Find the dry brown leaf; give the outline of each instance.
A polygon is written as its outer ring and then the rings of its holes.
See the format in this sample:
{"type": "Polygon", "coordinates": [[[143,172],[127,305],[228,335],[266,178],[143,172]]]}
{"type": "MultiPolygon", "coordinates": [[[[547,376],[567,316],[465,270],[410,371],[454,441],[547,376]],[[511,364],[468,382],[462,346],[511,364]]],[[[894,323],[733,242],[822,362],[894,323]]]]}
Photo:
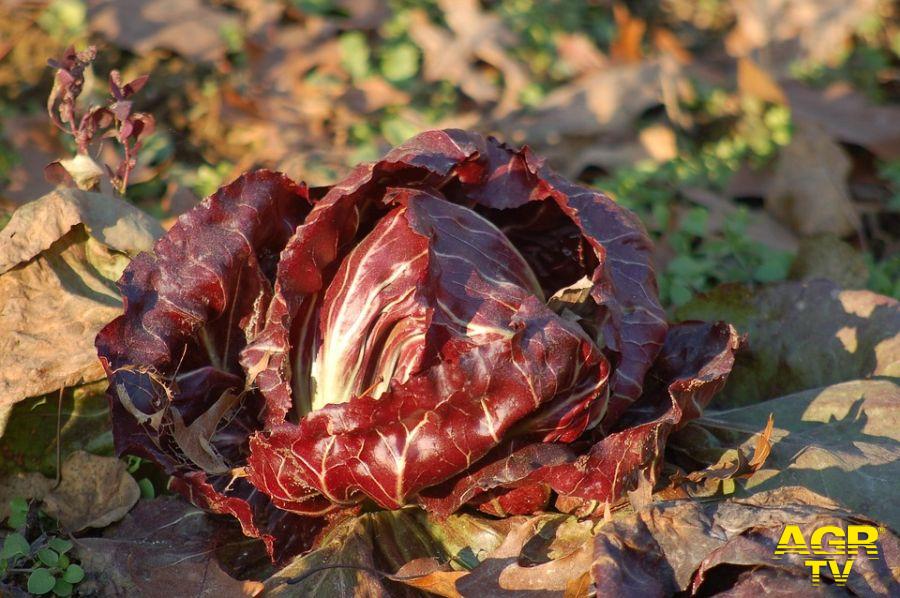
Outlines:
{"type": "Polygon", "coordinates": [[[771,440],[774,427],[774,415],[770,412],[765,429],[760,433],[757,439],[753,455],[750,460],[749,465],[755,473],[766,461],[771,453],[772,447],[772,442],[771,440]]]}
{"type": "MultiPolygon", "coordinates": [[[[702,470],[693,471],[686,475],[679,472],[673,475],[668,486],[657,493],[657,498],[667,499],[710,497],[718,494],[721,489],[725,495],[734,493],[734,480],[749,478],[761,468],[771,453],[774,424],[774,415],[769,414],[766,426],[758,435],[752,456],[748,458],[742,448],[730,449],[723,452],[717,462],[702,470]]],[[[675,451],[681,450],[687,454],[688,458],[692,458],[691,452],[688,448],[675,445],[675,451]]],[[[641,510],[643,507],[634,509],[641,510]]]]}
{"type": "Polygon", "coordinates": [[[393,580],[421,590],[447,598],[463,598],[456,588],[456,581],[469,573],[465,571],[454,571],[445,566],[441,566],[434,558],[420,558],[406,564],[398,570],[396,574],[389,576],[393,580]]]}
{"type": "Polygon", "coordinates": [[[568,176],[578,176],[586,166],[618,167],[653,158],[663,159],[673,152],[671,136],[659,129],[651,126],[641,139],[635,120],[648,109],[662,102],[661,69],[659,62],[644,61],[604,69],[585,76],[550,93],[539,106],[531,110],[519,112],[497,122],[496,128],[503,137],[517,143],[527,143],[547,159],[558,170],[568,176]]]}
{"type": "Polygon", "coordinates": [[[180,413],[177,409],[169,409],[173,419],[173,437],[180,448],[188,458],[207,473],[212,474],[220,474],[228,472],[230,468],[225,462],[210,441],[222,420],[235,404],[240,400],[241,396],[229,389],[224,392],[212,405],[189,425],[185,425],[180,413]]]}
{"type": "Polygon", "coordinates": [[[97,332],[121,311],[121,299],[113,283],[127,263],[129,255],[151,248],[155,235],[161,234],[161,229],[151,218],[121,200],[72,190],[58,190],[17,210],[9,223],[0,233],[0,398],[0,407],[64,387],[100,379],[103,375],[93,344],[97,332]]]}
{"type": "Polygon", "coordinates": [[[501,545],[487,556],[482,563],[457,581],[457,588],[463,596],[488,595],[499,595],[511,591],[544,591],[563,592],[589,569],[592,558],[591,527],[578,525],[573,517],[556,514],[528,518],[513,527],[501,545]],[[573,534],[560,543],[556,541],[563,529],[573,534]]]}
{"type": "Polygon", "coordinates": [[[655,124],[643,128],[639,133],[638,137],[640,144],[646,151],[649,157],[655,161],[661,163],[674,159],[678,154],[677,141],[676,135],[673,129],[665,125],[659,124],[655,124]]]}
{"type": "Polygon", "coordinates": [[[99,456],[82,451],[76,451],[70,455],[62,465],[61,484],[44,496],[44,510],[52,517],[56,519],[66,531],[75,532],[89,528],[102,528],[123,518],[140,499],[140,490],[138,484],[128,472],[124,463],[116,458],[99,456]]]}
{"type": "Polygon", "coordinates": [[[822,128],[804,123],[798,126],[789,145],[783,149],[779,155],[772,183],[766,198],[766,209],[800,234],[807,235],[830,233],[840,236],[851,234],[860,228],[860,220],[849,194],[847,178],[851,168],[851,161],[842,148],[822,128]]]}
{"type": "Polygon", "coordinates": [[[778,83],[764,70],[749,58],[743,57],[738,60],[738,88],[742,95],[755,97],[761,100],[778,104],[787,104],[787,99],[784,92],[778,83]]]}
{"type": "Polygon", "coordinates": [[[155,240],[163,231],[155,220],[140,210],[120,199],[99,194],[64,188],[59,188],[39,199],[21,206],[13,215],[6,227],[0,230],[0,274],[35,257],[65,235],[75,226],[83,224],[93,238],[111,248],[132,256],[151,249],[155,240]]]}
{"type": "Polygon", "coordinates": [[[669,30],[660,28],[653,31],[653,41],[654,45],[659,52],[670,56],[678,63],[684,65],[691,63],[693,61],[693,57],[689,50],[685,48],[681,41],[676,34],[669,30]]]}
{"type": "Polygon", "coordinates": [[[726,47],[733,56],[741,57],[763,49],[771,65],[787,65],[797,59],[829,64],[833,63],[847,46],[853,33],[863,20],[872,14],[879,0],[754,0],[737,0],[732,3],[736,14],[737,24],[726,39],[726,47]]]}
{"type": "Polygon", "coordinates": [[[423,10],[412,11],[409,32],[413,40],[422,50],[424,58],[423,73],[426,80],[433,81],[447,80],[459,86],[466,95],[480,103],[498,102],[494,112],[499,115],[505,115],[519,105],[519,94],[529,82],[527,71],[519,62],[508,55],[506,48],[515,42],[515,37],[498,16],[483,10],[476,0],[439,0],[438,4],[442,11],[449,30],[433,24],[423,10]],[[475,63],[479,61],[489,64],[503,75],[502,88],[475,63]]]}
{"type": "Polygon", "coordinates": [[[880,158],[888,160],[900,157],[900,105],[878,105],[845,83],[836,83],[822,90],[813,89],[797,82],[784,82],[783,88],[787,96],[795,120],[817,125],[837,140],[862,146],[880,158]]]}
{"type": "Polygon", "coordinates": [[[568,582],[564,593],[563,598],[585,598],[590,595],[592,588],[592,580],[589,572],[586,572],[577,578],[573,579],[568,582]]]}
{"type": "Polygon", "coordinates": [[[406,105],[411,97],[406,93],[399,90],[381,77],[373,76],[354,83],[341,98],[353,111],[363,114],[368,114],[392,105],[406,105]]]}
{"type": "MultiPolygon", "coordinates": [[[[709,595],[731,589],[734,595],[746,595],[736,591],[747,581],[756,582],[758,594],[767,594],[780,588],[810,588],[810,570],[804,563],[805,557],[789,555],[777,560],[773,558],[773,549],[786,524],[800,525],[806,538],[813,529],[828,525],[845,526],[849,523],[875,524],[844,510],[828,499],[802,488],[785,487],[748,498],[718,502],[678,501],[659,503],[648,509],[603,525],[595,539],[591,570],[598,596],[665,596],[687,591],[692,595],[709,595]],[[804,584],[793,583],[799,578],[804,584]]],[[[898,572],[889,568],[900,556],[900,539],[886,528],[881,529],[878,545],[884,556],[877,560],[857,559],[846,587],[857,595],[893,595],[898,588],[898,572]]],[[[846,557],[837,557],[842,563],[846,557]]]]}
{"type": "Polygon", "coordinates": [[[606,64],[606,58],[589,37],[582,33],[566,33],[558,33],[555,39],[556,49],[560,59],[567,65],[575,77],[587,74],[603,68],[606,64]]]}
{"type": "Polygon", "coordinates": [[[210,63],[224,58],[227,48],[222,30],[239,25],[237,19],[228,12],[197,0],[102,0],[90,3],[88,17],[91,29],[115,44],[139,54],[144,54],[156,49],[166,49],[177,53],[192,61],[210,63]]]}
{"type": "Polygon", "coordinates": [[[612,42],[610,48],[611,57],[615,60],[621,62],[638,62],[643,58],[642,41],[646,28],[646,24],[643,20],[632,15],[625,4],[617,2],[613,6],[613,14],[616,26],[617,37],[612,42]]]}

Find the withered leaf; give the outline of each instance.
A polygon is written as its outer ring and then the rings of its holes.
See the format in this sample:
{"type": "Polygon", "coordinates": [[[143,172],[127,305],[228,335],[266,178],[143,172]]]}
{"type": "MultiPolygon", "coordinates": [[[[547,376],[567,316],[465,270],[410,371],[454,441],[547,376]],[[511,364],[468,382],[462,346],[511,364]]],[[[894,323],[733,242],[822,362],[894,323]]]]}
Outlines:
{"type": "Polygon", "coordinates": [[[424,57],[424,77],[431,81],[447,80],[459,85],[464,93],[479,103],[498,102],[495,112],[502,115],[517,107],[519,94],[528,82],[527,73],[524,67],[507,52],[507,47],[515,41],[515,37],[498,16],[483,10],[478,3],[472,0],[457,1],[442,0],[438,2],[450,30],[432,24],[424,11],[419,10],[412,13],[412,25],[409,30],[411,37],[422,50],[424,57]],[[495,83],[489,75],[476,65],[477,60],[492,66],[502,73],[504,81],[502,88],[495,83]]]}
{"type": "Polygon", "coordinates": [[[800,121],[813,123],[821,127],[837,140],[862,146],[881,158],[886,160],[900,158],[900,106],[876,104],[861,92],[842,82],[834,84],[820,91],[794,81],[783,83],[794,118],[800,121]]]}
{"type": "Polygon", "coordinates": [[[36,200],[23,205],[14,213],[9,222],[0,232],[0,275],[16,266],[37,256],[80,224],[84,226],[91,237],[113,250],[132,256],[151,249],[156,238],[162,235],[163,231],[158,222],[140,210],[120,199],[100,194],[65,188],[59,188],[36,200]]]}
{"type": "MultiPolygon", "coordinates": [[[[598,595],[663,596],[687,590],[692,594],[727,591],[732,585],[745,588],[779,586],[799,587],[794,582],[798,577],[809,583],[809,570],[802,556],[786,555],[777,561],[772,553],[786,524],[799,525],[806,538],[813,529],[825,525],[878,524],[842,509],[829,500],[802,488],[785,487],[749,498],[707,503],[692,501],[663,502],[637,513],[619,518],[601,527],[594,541],[593,577],[598,595]],[[728,567],[718,567],[727,563],[743,575],[734,580],[728,567]]],[[[847,588],[859,595],[891,595],[899,589],[896,569],[890,567],[900,556],[900,539],[887,528],[880,528],[879,547],[883,554],[878,560],[856,559],[847,588]]],[[[847,557],[839,556],[841,565],[847,557]]]]}
{"type": "Polygon", "coordinates": [[[117,0],[91,3],[88,16],[91,29],[121,47],[127,48],[138,54],[144,54],[156,49],[168,49],[196,62],[213,62],[224,57],[227,49],[226,40],[221,34],[223,29],[237,24],[236,18],[222,9],[203,3],[199,0],[155,0],[148,2],[137,0],[117,0]]]}
{"type": "Polygon", "coordinates": [[[129,256],[150,248],[154,238],[163,231],[149,216],[120,200],[96,194],[61,188],[18,209],[0,235],[0,333],[0,406],[10,405],[27,397],[43,394],[63,387],[99,379],[103,373],[93,347],[93,339],[102,326],[121,311],[121,303],[113,283],[127,263],[129,256]]]}
{"type": "Polygon", "coordinates": [[[811,124],[802,124],[797,127],[789,145],[780,151],[774,177],[766,197],[766,209],[801,234],[807,235],[830,233],[840,236],[849,235],[860,228],[860,220],[850,196],[847,179],[851,166],[850,158],[844,151],[823,129],[811,124]]]}
{"type": "Polygon", "coordinates": [[[75,532],[88,528],[101,528],[123,518],[140,498],[140,490],[136,481],[127,471],[124,463],[116,458],[99,456],[82,451],[75,451],[62,463],[61,484],[44,496],[44,510],[52,517],[58,520],[61,526],[69,532],[75,532]]]}
{"type": "Polygon", "coordinates": [[[794,60],[806,60],[816,63],[833,63],[850,41],[855,30],[877,7],[877,0],[857,0],[850,2],[839,0],[739,0],[733,3],[736,16],[736,25],[726,40],[726,47],[733,56],[744,56],[763,49],[775,64],[787,65],[794,60]]]}

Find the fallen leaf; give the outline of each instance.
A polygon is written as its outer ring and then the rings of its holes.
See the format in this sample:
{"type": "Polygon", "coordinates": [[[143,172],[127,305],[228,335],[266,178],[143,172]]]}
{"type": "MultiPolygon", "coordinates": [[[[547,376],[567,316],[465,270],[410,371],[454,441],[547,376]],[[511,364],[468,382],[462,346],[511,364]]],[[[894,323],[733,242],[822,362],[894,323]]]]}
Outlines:
{"type": "Polygon", "coordinates": [[[104,375],[92,344],[97,332],[121,311],[121,300],[114,283],[132,255],[151,248],[154,238],[163,231],[149,216],[120,200],[90,193],[67,189],[55,191],[18,209],[0,235],[0,327],[5,333],[0,339],[0,407],[65,387],[101,379],[104,375]]]}
{"type": "Polygon", "coordinates": [[[519,106],[519,94],[529,82],[527,71],[521,64],[507,53],[507,48],[515,43],[516,37],[505,25],[499,16],[483,10],[476,0],[439,0],[438,4],[449,29],[432,24],[424,10],[411,11],[411,23],[408,31],[413,40],[422,50],[424,58],[423,73],[426,80],[431,81],[447,80],[459,86],[463,93],[479,103],[498,102],[494,112],[500,116],[519,106]],[[503,86],[499,85],[477,65],[478,60],[493,67],[503,75],[503,86]]]}
{"type": "Polygon", "coordinates": [[[717,446],[732,446],[739,444],[746,451],[759,439],[752,431],[767,412],[774,414],[776,425],[771,436],[771,453],[765,464],[746,482],[745,489],[754,493],[786,486],[802,486],[829,497],[851,509],[883,521],[895,529],[900,528],[900,509],[895,501],[883,499],[895,491],[896,480],[900,477],[900,416],[897,406],[900,401],[900,381],[893,379],[857,380],[809,390],[749,406],[705,415],[676,436],[671,445],[700,458],[700,447],[707,451],[717,446]]]}
{"type": "Polygon", "coordinates": [[[182,417],[177,409],[171,410],[173,421],[173,437],[185,456],[208,474],[220,474],[227,473],[230,469],[212,443],[211,440],[229,411],[242,397],[238,394],[227,389],[212,405],[189,425],[185,425],[182,417]]]}
{"type": "Polygon", "coordinates": [[[732,3],[736,16],[736,25],[726,39],[726,47],[733,56],[746,56],[764,49],[772,64],[787,65],[796,60],[805,60],[815,64],[834,64],[848,44],[853,34],[863,21],[877,9],[878,0],[856,0],[849,2],[842,0],[738,0],[732,3]]]}
{"type": "Polygon", "coordinates": [[[226,11],[195,0],[100,0],[89,3],[88,18],[91,30],[102,35],[117,46],[128,49],[139,55],[148,53],[155,49],[165,49],[173,51],[194,62],[211,63],[224,58],[227,46],[221,31],[238,25],[237,18],[226,11]]]}
{"type": "Polygon", "coordinates": [[[860,220],[850,196],[847,181],[852,162],[842,148],[823,130],[814,125],[800,124],[795,130],[790,144],[780,151],[775,169],[774,177],[765,200],[766,209],[800,234],[809,235],[829,233],[844,236],[860,230],[860,220]]]}
{"type": "Polygon", "coordinates": [[[633,127],[635,119],[649,108],[661,102],[660,80],[661,72],[659,63],[654,61],[644,61],[637,64],[625,65],[608,68],[572,83],[561,87],[549,94],[539,106],[520,117],[512,117],[506,122],[501,122],[500,126],[512,140],[526,139],[532,144],[543,144],[566,136],[581,137],[594,135],[624,133],[633,127]]]}
{"type": "Polygon", "coordinates": [[[590,595],[592,583],[590,572],[586,572],[577,578],[569,581],[566,586],[565,592],[563,598],[583,598],[590,595]]]}
{"type": "Polygon", "coordinates": [[[447,565],[441,566],[433,557],[411,561],[399,569],[391,578],[406,585],[434,594],[448,598],[463,598],[456,588],[456,581],[469,573],[465,571],[453,571],[447,565]]]}
{"type": "MultiPolygon", "coordinates": [[[[687,591],[692,595],[733,591],[732,584],[746,588],[758,584],[764,587],[803,587],[793,581],[803,579],[808,594],[811,570],[804,564],[804,557],[790,554],[775,560],[774,548],[786,524],[800,525],[805,537],[814,529],[824,525],[877,524],[841,509],[831,501],[802,488],[786,487],[749,498],[707,503],[692,501],[663,502],[637,513],[618,518],[600,527],[594,542],[592,572],[597,596],[662,596],[687,591]]],[[[883,556],[877,560],[857,559],[846,586],[857,595],[891,595],[900,589],[897,570],[890,567],[900,556],[900,539],[887,528],[879,536],[879,546],[883,556]]],[[[847,557],[837,557],[841,564],[847,557]]]]}
{"type": "Polygon", "coordinates": [[[749,58],[743,57],[738,60],[737,70],[738,88],[742,95],[750,96],[764,101],[783,105],[787,104],[787,99],[783,90],[772,76],[749,58]]]}
{"type": "MultiPolygon", "coordinates": [[[[716,495],[721,488],[724,494],[732,494],[735,489],[733,481],[737,479],[749,478],[761,468],[771,454],[772,446],[771,438],[774,428],[774,417],[770,413],[766,426],[762,432],[754,435],[756,439],[752,455],[748,458],[744,450],[750,447],[742,447],[724,450],[715,463],[702,470],[693,471],[686,475],[679,472],[671,478],[669,486],[658,492],[657,496],[665,498],[707,497],[716,495]]],[[[691,456],[691,442],[689,440],[683,443],[676,443],[669,449],[675,451],[683,451],[691,456]]]]}
{"type": "Polygon", "coordinates": [[[104,531],[103,536],[78,539],[78,555],[89,578],[80,586],[83,591],[92,589],[102,596],[154,596],[179,595],[216,598],[223,596],[254,596],[262,592],[262,584],[254,581],[242,581],[229,577],[215,560],[217,527],[209,515],[174,497],[162,497],[152,500],[142,500],[119,524],[104,531]]]}
{"type": "Polygon", "coordinates": [[[140,498],[140,488],[132,476],[127,472],[125,464],[116,458],[99,456],[82,451],[77,451],[68,456],[62,467],[61,484],[44,496],[44,510],[52,517],[58,520],[61,526],[70,532],[75,532],[89,528],[102,528],[123,518],[140,498]]]}
{"type": "Polygon", "coordinates": [[[751,404],[790,393],[872,376],[900,376],[900,302],[868,291],[841,290],[826,279],[807,282],[788,282],[755,289],[738,285],[726,285],[699,297],[676,311],[677,319],[720,319],[731,322],[740,332],[748,335],[746,347],[737,357],[734,368],[723,391],[714,399],[711,407],[719,409],[751,404]]]}
{"type": "Polygon", "coordinates": [[[632,15],[625,4],[617,2],[613,4],[613,14],[615,22],[617,35],[610,45],[610,53],[612,58],[621,62],[639,62],[643,57],[643,51],[641,46],[646,27],[646,22],[632,15]]]}
{"type": "Polygon", "coordinates": [[[503,137],[518,142],[527,142],[555,168],[568,176],[578,176],[587,166],[618,167],[649,159],[664,160],[674,152],[672,133],[660,125],[645,127],[646,132],[640,133],[635,121],[648,109],[662,103],[661,68],[659,61],[645,61],[606,68],[586,75],[551,92],[537,107],[514,113],[498,121],[494,126],[503,137]]]}
{"type": "Polygon", "coordinates": [[[862,146],[880,158],[888,160],[900,157],[900,105],[878,105],[846,83],[835,83],[822,90],[814,89],[797,82],[784,82],[783,86],[795,120],[817,125],[837,140],[862,146]]]}
{"type": "Polygon", "coordinates": [[[602,53],[588,36],[582,33],[561,32],[556,35],[555,44],[560,60],[567,65],[575,77],[587,74],[597,70],[605,66],[606,60],[602,53]]]}
{"type": "Polygon", "coordinates": [[[7,225],[0,232],[0,274],[37,256],[81,223],[93,238],[113,249],[131,256],[151,249],[156,238],[164,232],[154,219],[123,200],[99,194],[72,189],[60,188],[36,200],[23,205],[15,212],[7,225]]]}
{"type": "Polygon", "coordinates": [[[592,527],[573,525],[576,518],[565,515],[553,514],[525,518],[521,517],[515,518],[511,529],[501,544],[467,575],[457,580],[457,588],[463,596],[487,595],[492,596],[511,596],[515,592],[537,592],[547,596],[552,592],[560,593],[589,570],[591,559],[590,541],[592,527]],[[557,533],[561,529],[576,530],[576,539],[568,538],[565,544],[566,551],[553,550],[557,533]]]}

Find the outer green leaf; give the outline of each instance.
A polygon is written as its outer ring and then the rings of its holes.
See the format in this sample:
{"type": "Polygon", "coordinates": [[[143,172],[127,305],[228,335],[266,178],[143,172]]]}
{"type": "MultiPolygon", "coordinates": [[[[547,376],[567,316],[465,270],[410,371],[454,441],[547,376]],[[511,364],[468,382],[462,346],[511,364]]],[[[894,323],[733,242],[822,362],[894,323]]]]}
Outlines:
{"type": "Polygon", "coordinates": [[[20,497],[16,497],[9,500],[10,508],[11,513],[28,513],[28,501],[24,498],[20,497]]]}
{"type": "Polygon", "coordinates": [[[23,535],[18,533],[10,533],[4,540],[3,546],[0,550],[0,558],[7,559],[14,557],[27,555],[30,551],[30,545],[23,535]]]}
{"type": "Polygon", "coordinates": [[[49,548],[43,548],[38,551],[37,556],[41,562],[49,567],[57,567],[59,560],[59,554],[53,550],[49,548]]]}
{"type": "Polygon", "coordinates": [[[30,593],[40,595],[45,594],[53,590],[56,582],[55,578],[49,570],[45,568],[37,568],[29,575],[27,583],[27,588],[30,593]]]}
{"type": "Polygon", "coordinates": [[[63,579],[68,582],[74,584],[78,583],[84,579],[85,573],[82,567],[76,564],[70,564],[66,569],[63,575],[63,579]]]}
{"type": "Polygon", "coordinates": [[[73,544],[69,540],[59,537],[53,537],[48,541],[48,546],[54,550],[61,555],[66,553],[73,548],[73,544]]]}
{"type": "Polygon", "coordinates": [[[53,593],[57,596],[63,597],[67,597],[71,595],[73,591],[73,585],[70,583],[62,579],[57,579],[53,588],[53,593]]]}

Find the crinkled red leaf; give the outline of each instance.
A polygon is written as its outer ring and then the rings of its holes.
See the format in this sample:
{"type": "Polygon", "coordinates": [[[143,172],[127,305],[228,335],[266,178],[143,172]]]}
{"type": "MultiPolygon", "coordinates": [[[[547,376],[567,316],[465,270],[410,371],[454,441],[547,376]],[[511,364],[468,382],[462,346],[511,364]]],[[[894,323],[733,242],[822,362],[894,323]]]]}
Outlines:
{"type": "Polygon", "coordinates": [[[711,324],[694,322],[675,326],[670,329],[663,348],[649,376],[651,386],[641,404],[641,409],[635,409],[619,423],[619,428],[592,446],[530,443],[514,440],[498,448],[466,473],[446,483],[423,492],[418,499],[429,509],[441,514],[449,514],[489,490],[506,487],[519,489],[518,493],[504,499],[504,509],[510,512],[525,512],[535,490],[525,489],[549,487],[564,497],[607,503],[615,502],[627,491],[634,489],[639,476],[658,465],[669,433],[698,416],[714,395],[723,387],[731,370],[740,341],[734,328],[724,323],[711,324]]]}
{"type": "Polygon", "coordinates": [[[261,171],[242,176],[181,218],[156,245],[152,254],[141,254],[131,262],[118,284],[125,303],[125,313],[105,327],[97,337],[97,349],[110,381],[109,396],[117,452],[143,455],[161,464],[170,473],[181,478],[180,487],[221,511],[235,515],[249,534],[263,537],[271,548],[294,541],[288,536],[277,537],[259,521],[271,504],[246,482],[233,484],[229,469],[245,465],[249,432],[261,427],[258,414],[263,405],[261,395],[245,386],[237,355],[257,333],[269,301],[278,255],[311,208],[306,188],[277,173],[261,171]],[[191,438],[190,430],[208,429],[209,438],[191,438]],[[217,420],[204,427],[203,416],[212,412],[217,420]]]}

